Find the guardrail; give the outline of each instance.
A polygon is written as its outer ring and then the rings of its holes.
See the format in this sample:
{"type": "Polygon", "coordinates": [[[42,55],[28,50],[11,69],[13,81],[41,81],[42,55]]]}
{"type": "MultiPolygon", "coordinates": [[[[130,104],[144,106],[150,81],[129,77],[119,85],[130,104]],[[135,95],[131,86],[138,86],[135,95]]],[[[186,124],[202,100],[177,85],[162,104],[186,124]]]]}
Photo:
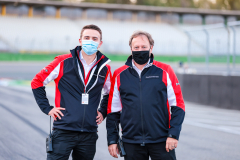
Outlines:
{"type": "MultiPolygon", "coordinates": [[[[236,49],[237,45],[236,46],[237,41],[236,36],[237,38],[237,32],[236,27],[240,26],[240,21],[233,21],[235,22],[230,22],[227,24],[226,25],[222,23],[220,24],[210,25],[206,26],[202,26],[202,28],[189,30],[184,30],[185,33],[188,37],[188,65],[191,69],[192,65],[191,61],[193,56],[192,57],[191,43],[193,40],[194,39],[192,35],[191,36],[192,33],[202,31],[205,35],[206,39],[204,48],[206,53],[205,54],[205,61],[206,67],[205,72],[208,73],[209,73],[210,55],[211,51],[210,50],[210,45],[211,45],[210,41],[211,35],[210,37],[210,32],[211,30],[220,29],[226,30],[227,38],[226,36],[227,49],[226,54],[223,56],[226,56],[226,75],[231,75],[232,73],[232,71],[236,70],[236,61],[237,53],[236,49]],[[231,64],[230,59],[232,56],[232,62],[231,64]],[[231,57],[231,53],[232,51],[232,55],[231,57]],[[232,63],[232,67],[231,65],[232,63]]],[[[240,67],[238,71],[240,74],[240,67]]],[[[222,56],[220,55],[214,55],[217,56],[222,56]]],[[[221,38],[224,39],[224,37],[221,38]]]]}

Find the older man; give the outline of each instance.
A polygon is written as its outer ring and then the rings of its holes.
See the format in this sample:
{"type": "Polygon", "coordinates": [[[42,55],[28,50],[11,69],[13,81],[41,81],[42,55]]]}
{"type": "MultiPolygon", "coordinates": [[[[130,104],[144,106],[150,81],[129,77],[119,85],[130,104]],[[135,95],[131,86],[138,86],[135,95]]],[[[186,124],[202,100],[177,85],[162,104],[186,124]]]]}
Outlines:
{"type": "Polygon", "coordinates": [[[125,65],[114,71],[109,97],[107,121],[108,143],[109,147],[108,148],[111,155],[117,158],[118,149],[117,148],[117,144],[118,136],[117,129],[119,122],[121,123],[122,133],[122,140],[123,140],[126,153],[125,160],[148,160],[150,155],[152,160],[176,160],[175,149],[177,146],[180,133],[185,114],[185,107],[180,85],[176,76],[172,68],[168,65],[161,62],[155,61],[152,52],[154,41],[149,33],[141,31],[137,31],[131,37],[129,43],[132,53],[125,65]]]}

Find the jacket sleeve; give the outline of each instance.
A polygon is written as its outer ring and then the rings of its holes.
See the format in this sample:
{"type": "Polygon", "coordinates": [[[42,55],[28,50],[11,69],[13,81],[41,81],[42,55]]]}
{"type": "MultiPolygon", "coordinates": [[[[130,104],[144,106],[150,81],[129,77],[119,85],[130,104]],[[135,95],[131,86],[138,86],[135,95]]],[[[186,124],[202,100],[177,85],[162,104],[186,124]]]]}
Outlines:
{"type": "Polygon", "coordinates": [[[99,107],[98,111],[101,112],[104,118],[107,116],[107,107],[108,103],[109,95],[111,84],[111,80],[112,76],[111,69],[109,65],[106,65],[107,69],[108,68],[104,84],[103,89],[103,93],[102,91],[103,97],[100,104],[100,109],[99,107]]]}
{"type": "Polygon", "coordinates": [[[174,138],[178,140],[179,138],[180,133],[182,125],[185,115],[185,106],[183,98],[181,89],[180,84],[172,68],[169,66],[166,74],[167,86],[168,105],[170,116],[169,114],[170,120],[170,128],[168,134],[168,136],[174,138]]]}
{"type": "Polygon", "coordinates": [[[61,61],[60,55],[59,57],[58,55],[50,64],[44,68],[38,73],[36,75],[31,82],[31,86],[33,93],[33,94],[38,105],[42,111],[43,112],[48,115],[49,111],[54,107],[50,106],[50,105],[46,95],[45,86],[46,85],[51,81],[56,79],[58,77],[60,69],[61,61]]]}
{"type": "Polygon", "coordinates": [[[122,105],[119,92],[119,88],[120,87],[117,85],[121,83],[117,82],[119,80],[118,75],[114,72],[111,85],[111,89],[110,89],[108,105],[107,112],[107,122],[106,120],[107,135],[108,145],[113,144],[117,144],[118,138],[119,138],[118,134],[119,135],[118,131],[119,131],[120,116],[121,116],[122,105]]]}

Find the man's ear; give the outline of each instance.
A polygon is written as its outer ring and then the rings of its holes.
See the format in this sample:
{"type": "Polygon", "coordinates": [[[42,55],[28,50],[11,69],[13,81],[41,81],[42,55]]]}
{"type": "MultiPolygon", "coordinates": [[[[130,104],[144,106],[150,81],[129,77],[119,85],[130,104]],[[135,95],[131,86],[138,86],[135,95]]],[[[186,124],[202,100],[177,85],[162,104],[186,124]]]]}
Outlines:
{"type": "Polygon", "coordinates": [[[150,55],[152,53],[153,47],[151,44],[150,49],[150,55]]]}
{"type": "Polygon", "coordinates": [[[79,39],[80,46],[82,46],[82,41],[83,40],[79,39]]]}
{"type": "Polygon", "coordinates": [[[103,43],[103,41],[101,41],[98,46],[99,49],[103,43]]]}

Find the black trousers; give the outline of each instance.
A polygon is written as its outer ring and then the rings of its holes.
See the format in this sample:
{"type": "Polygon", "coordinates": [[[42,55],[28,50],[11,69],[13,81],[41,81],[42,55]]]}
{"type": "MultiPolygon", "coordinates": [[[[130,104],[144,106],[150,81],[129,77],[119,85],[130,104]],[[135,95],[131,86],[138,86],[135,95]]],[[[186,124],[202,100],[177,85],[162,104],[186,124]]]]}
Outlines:
{"type": "Polygon", "coordinates": [[[52,137],[53,137],[53,151],[47,154],[47,160],[68,160],[72,150],[72,159],[75,160],[93,160],[96,150],[96,142],[98,138],[98,136],[96,132],[92,133],[84,132],[70,131],[58,129],[54,129],[52,137]]]}
{"type": "Polygon", "coordinates": [[[166,146],[166,142],[163,142],[161,143],[145,144],[145,146],[140,146],[140,144],[136,144],[124,143],[124,147],[126,152],[126,156],[124,156],[124,159],[127,160],[149,160],[149,155],[151,158],[151,160],[176,160],[175,151],[176,150],[174,150],[167,152],[165,146],[166,146]]]}

